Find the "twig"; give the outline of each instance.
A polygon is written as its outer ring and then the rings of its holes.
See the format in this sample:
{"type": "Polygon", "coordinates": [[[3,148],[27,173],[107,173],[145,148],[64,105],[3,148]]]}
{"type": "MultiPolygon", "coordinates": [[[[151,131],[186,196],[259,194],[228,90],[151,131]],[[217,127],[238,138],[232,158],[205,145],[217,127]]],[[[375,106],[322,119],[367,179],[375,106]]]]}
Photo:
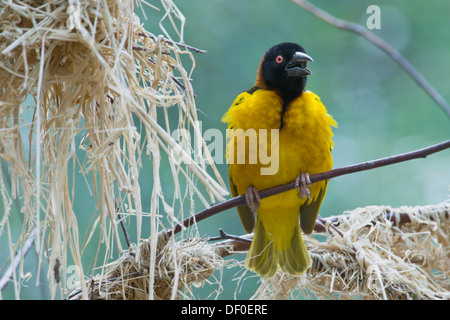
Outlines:
{"type": "MultiPolygon", "coordinates": [[[[179,86],[183,89],[181,90],[186,90],[186,86],[174,76],[171,77],[174,82],[179,86]]],[[[147,60],[152,63],[152,64],[156,66],[156,62],[152,59],[150,58],[147,60]]],[[[195,94],[192,96],[197,97],[195,94]]]]}
{"type": "MultiPolygon", "coordinates": [[[[133,50],[144,51],[150,52],[153,53],[157,51],[155,49],[151,49],[145,48],[141,46],[134,45],[132,46],[133,50]]],[[[162,51],[161,54],[166,55],[170,55],[170,52],[166,52],[162,51]]]]}
{"type": "Polygon", "coordinates": [[[123,215],[121,213],[117,213],[118,215],[119,221],[123,231],[126,243],[127,243],[128,248],[132,247],[131,246],[131,242],[125,225],[123,219],[123,215]]]}
{"type": "Polygon", "coordinates": [[[22,260],[34,244],[36,236],[36,229],[35,229],[31,232],[30,236],[20,250],[15,254],[11,263],[7,270],[5,272],[3,276],[0,280],[0,291],[1,291],[5,288],[12,278],[15,270],[16,270],[22,260]]]}
{"type": "Polygon", "coordinates": [[[115,203],[115,208],[117,216],[118,216],[121,227],[124,234],[125,240],[129,249],[130,249],[131,245],[131,241],[124,222],[123,216],[119,211],[119,206],[116,200],[115,203]]]}
{"type": "Polygon", "coordinates": [[[211,237],[207,240],[209,241],[226,240],[234,240],[243,242],[247,242],[251,243],[251,240],[247,239],[249,238],[246,238],[239,236],[232,235],[227,233],[220,228],[219,231],[220,236],[216,237],[211,237]]]}
{"type": "Polygon", "coordinates": [[[334,230],[340,237],[344,237],[343,233],[340,231],[334,223],[328,223],[328,224],[329,228],[328,227],[327,229],[327,220],[323,218],[319,215],[316,220],[314,231],[316,231],[316,233],[319,228],[323,228],[323,232],[328,231],[329,233],[329,229],[330,228],[334,230]]]}
{"type": "MultiPolygon", "coordinates": [[[[198,53],[203,53],[201,54],[208,52],[205,50],[199,49],[192,46],[187,45],[183,43],[175,42],[171,40],[167,39],[164,38],[164,41],[170,44],[176,45],[176,46],[184,48],[198,53]]],[[[139,36],[153,38],[151,39],[156,40],[157,37],[149,34],[146,34],[140,33],[139,36]]]]}
{"type": "MultiPolygon", "coordinates": [[[[363,171],[419,158],[425,158],[429,155],[446,149],[450,148],[450,140],[449,140],[421,149],[393,156],[365,162],[340,168],[317,174],[310,175],[311,184],[321,181],[352,173],[363,171]]],[[[173,229],[163,230],[170,236],[181,231],[183,227],[188,227],[193,224],[223,211],[242,205],[246,205],[245,195],[241,195],[212,206],[186,219],[180,224],[176,225],[173,229]]],[[[296,186],[296,182],[292,180],[292,182],[263,190],[259,192],[261,199],[294,189],[296,186]]]]}
{"type": "Polygon", "coordinates": [[[450,106],[444,99],[424,77],[393,47],[377,36],[359,24],[339,19],[326,12],[319,8],[304,0],[291,0],[293,2],[322,20],[340,29],[351,31],[360,35],[386,53],[404,69],[435,101],[443,110],[450,118],[450,106]]]}
{"type": "Polygon", "coordinates": [[[249,250],[253,237],[253,233],[249,234],[248,234],[240,236],[240,240],[230,239],[229,239],[216,243],[214,248],[217,255],[223,258],[228,256],[237,252],[244,252],[249,250]],[[242,241],[242,239],[248,240],[246,241],[242,241]]]}

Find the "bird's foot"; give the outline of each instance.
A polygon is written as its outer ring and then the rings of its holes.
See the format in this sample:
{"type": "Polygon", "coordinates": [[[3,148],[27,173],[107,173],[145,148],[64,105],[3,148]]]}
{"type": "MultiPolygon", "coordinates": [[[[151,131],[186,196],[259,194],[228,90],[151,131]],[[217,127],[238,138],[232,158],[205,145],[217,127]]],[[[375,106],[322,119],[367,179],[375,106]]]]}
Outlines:
{"type": "Polygon", "coordinates": [[[310,200],[311,200],[310,191],[308,187],[310,187],[311,183],[310,178],[308,173],[301,173],[296,179],[295,184],[296,190],[298,193],[300,198],[304,199],[306,196],[310,200]]]}
{"type": "Polygon", "coordinates": [[[253,186],[252,185],[248,187],[245,193],[246,201],[247,205],[253,213],[256,213],[260,206],[261,200],[258,190],[253,186]]]}

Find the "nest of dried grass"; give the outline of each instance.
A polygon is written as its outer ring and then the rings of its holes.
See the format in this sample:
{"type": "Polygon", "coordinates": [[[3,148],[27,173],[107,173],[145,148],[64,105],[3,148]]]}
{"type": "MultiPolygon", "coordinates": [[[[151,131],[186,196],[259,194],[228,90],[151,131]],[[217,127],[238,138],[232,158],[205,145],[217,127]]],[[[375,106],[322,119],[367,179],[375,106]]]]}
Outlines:
{"type": "MultiPolygon", "coordinates": [[[[137,243],[141,238],[144,216],[151,220],[145,227],[151,234],[149,282],[155,281],[156,241],[161,215],[169,216],[173,224],[184,218],[183,201],[192,201],[195,195],[206,205],[228,194],[204,144],[201,151],[194,156],[187,134],[176,141],[171,135],[172,129],[183,128],[182,133],[199,132],[193,89],[190,83],[190,74],[181,63],[181,55],[193,56],[186,46],[172,41],[168,32],[163,36],[145,30],[134,11],[134,1],[92,1],[84,0],[62,1],[23,0],[0,4],[0,142],[0,158],[4,161],[7,174],[0,175],[0,184],[4,214],[0,222],[0,236],[4,236],[4,227],[9,227],[12,202],[19,201],[24,218],[22,233],[19,239],[9,239],[11,259],[18,244],[23,243],[28,235],[33,232],[40,260],[48,262],[48,277],[53,298],[58,286],[53,275],[54,265],[61,266],[64,292],[68,254],[84,277],[81,255],[96,230],[100,230],[107,254],[115,247],[123,253],[119,236],[117,212],[121,212],[126,219],[136,219],[137,243]],[[86,242],[80,247],[80,232],[73,206],[79,199],[75,190],[87,186],[96,201],[91,227],[84,235],[86,242]],[[141,206],[141,191],[138,179],[142,163],[146,157],[153,168],[150,214],[146,215],[141,206]],[[161,161],[169,161],[174,182],[163,185],[159,174],[161,161]],[[75,186],[75,174],[80,170],[87,184],[75,186]],[[174,203],[166,203],[164,196],[168,192],[173,192],[174,203]],[[178,124],[173,125],[174,113],[178,118],[178,124]]],[[[162,8],[165,12],[161,26],[168,21],[175,32],[182,36],[184,18],[171,0],[162,0],[162,8]]],[[[83,296],[87,298],[88,288],[82,284],[83,296]]],[[[20,292],[20,280],[15,284],[20,292]]],[[[138,5],[149,5],[139,0],[138,5]]]]}
{"type": "Polygon", "coordinates": [[[302,297],[316,299],[444,299],[450,299],[450,200],[438,205],[430,206],[406,207],[392,208],[388,206],[370,206],[346,212],[341,216],[328,218],[336,228],[327,226],[328,235],[325,242],[320,242],[308,236],[306,242],[313,259],[313,266],[304,277],[294,278],[280,274],[268,281],[264,281],[253,297],[260,299],[282,299],[302,297]]]}
{"type": "MultiPolygon", "coordinates": [[[[213,275],[216,270],[222,270],[226,262],[215,252],[213,245],[198,238],[177,242],[170,240],[166,233],[162,232],[158,238],[158,242],[155,269],[155,280],[153,285],[154,299],[186,299],[193,298],[194,294],[190,291],[191,286],[201,286],[213,275]]],[[[107,266],[103,274],[98,275],[85,283],[89,288],[89,299],[128,300],[139,300],[148,299],[150,286],[148,273],[151,259],[150,250],[150,240],[144,240],[138,247],[134,246],[124,253],[121,258],[107,266]]],[[[72,300],[82,299],[81,291],[77,289],[67,296],[72,300]]],[[[220,284],[220,280],[214,281],[220,284]]]]}

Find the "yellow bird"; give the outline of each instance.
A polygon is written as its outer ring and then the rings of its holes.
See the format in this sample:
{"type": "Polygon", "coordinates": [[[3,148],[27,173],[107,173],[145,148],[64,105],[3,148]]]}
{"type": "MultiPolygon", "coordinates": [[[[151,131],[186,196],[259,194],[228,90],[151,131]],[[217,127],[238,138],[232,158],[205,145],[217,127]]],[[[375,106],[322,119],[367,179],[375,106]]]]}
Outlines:
{"type": "Polygon", "coordinates": [[[229,124],[227,132],[226,159],[229,166],[229,179],[232,197],[246,194],[247,206],[241,206],[237,208],[244,229],[249,233],[254,231],[254,236],[246,260],[246,267],[263,277],[272,277],[278,269],[293,276],[302,275],[311,265],[311,259],[303,241],[301,228],[306,235],[312,233],[321,203],[326,193],[327,181],[310,184],[309,175],[331,170],[332,166],[331,150],[333,147],[331,126],[337,127],[337,123],[329,114],[317,95],[305,89],[307,78],[311,73],[307,68],[307,63],[314,61],[299,44],[291,43],[281,43],[269,49],[261,61],[254,86],[237,97],[221,121],[229,124]],[[296,180],[298,188],[287,192],[263,199],[259,198],[258,190],[290,182],[296,180]]]}

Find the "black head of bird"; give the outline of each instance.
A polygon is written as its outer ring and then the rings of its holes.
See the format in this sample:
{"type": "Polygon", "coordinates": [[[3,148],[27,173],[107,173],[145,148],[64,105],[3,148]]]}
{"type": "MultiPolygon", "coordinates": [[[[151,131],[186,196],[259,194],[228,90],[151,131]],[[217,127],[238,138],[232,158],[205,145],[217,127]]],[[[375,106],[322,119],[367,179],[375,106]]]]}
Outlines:
{"type": "Polygon", "coordinates": [[[289,101],[301,95],[305,88],[307,80],[307,76],[312,74],[306,67],[308,62],[314,62],[312,58],[306,54],[304,48],[297,44],[286,42],[274,46],[267,51],[261,61],[255,85],[260,88],[277,90],[285,101],[289,101]]]}

